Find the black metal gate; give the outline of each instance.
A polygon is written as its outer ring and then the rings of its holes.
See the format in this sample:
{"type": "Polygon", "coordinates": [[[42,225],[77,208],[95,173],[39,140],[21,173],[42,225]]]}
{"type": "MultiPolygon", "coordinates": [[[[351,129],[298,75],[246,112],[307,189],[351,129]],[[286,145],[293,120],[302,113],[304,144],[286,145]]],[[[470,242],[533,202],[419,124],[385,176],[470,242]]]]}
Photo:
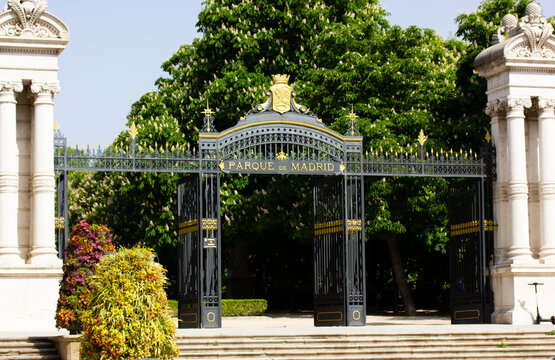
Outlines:
{"type": "Polygon", "coordinates": [[[219,175],[192,175],[181,180],[178,186],[178,222],[179,226],[178,257],[178,315],[180,328],[221,327],[221,295],[220,291],[221,281],[221,271],[219,266],[221,262],[219,220],[219,175]]]}
{"type": "Polygon", "coordinates": [[[314,182],[313,194],[314,238],[313,243],[314,255],[314,280],[313,289],[314,311],[314,326],[331,326],[364,325],[366,321],[365,290],[364,242],[362,218],[363,214],[362,197],[362,182],[360,177],[327,177],[314,182]]]}
{"type": "Polygon", "coordinates": [[[196,328],[200,327],[200,243],[200,207],[201,203],[200,198],[200,179],[198,175],[190,175],[180,181],[178,185],[178,239],[178,328],[196,328]]]}
{"type": "Polygon", "coordinates": [[[451,320],[453,324],[484,323],[489,323],[493,305],[493,297],[486,276],[486,263],[490,250],[487,239],[486,234],[494,230],[495,225],[492,221],[486,220],[486,182],[482,179],[468,179],[450,184],[449,191],[449,242],[451,297],[451,320]]]}
{"type": "Polygon", "coordinates": [[[58,256],[60,259],[64,259],[64,252],[67,246],[66,241],[69,239],[68,234],[68,185],[67,172],[65,171],[60,173],[56,180],[56,205],[55,228],[58,251],[58,256]]]}

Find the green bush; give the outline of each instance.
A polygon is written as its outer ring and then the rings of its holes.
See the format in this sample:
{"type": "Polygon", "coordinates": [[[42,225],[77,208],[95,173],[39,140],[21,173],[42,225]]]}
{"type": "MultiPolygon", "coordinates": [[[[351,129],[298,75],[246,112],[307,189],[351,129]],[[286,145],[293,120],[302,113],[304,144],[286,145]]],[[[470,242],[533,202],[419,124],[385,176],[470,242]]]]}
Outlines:
{"type": "Polygon", "coordinates": [[[258,316],[263,314],[267,308],[267,301],[263,299],[222,299],[222,316],[258,316]]]}
{"type": "Polygon", "coordinates": [[[116,253],[102,258],[96,269],[96,274],[89,278],[94,289],[89,296],[89,305],[82,317],[84,332],[82,340],[80,359],[84,360],[117,359],[135,359],[151,357],[158,359],[173,359],[178,353],[175,336],[175,325],[169,314],[168,303],[164,289],[166,282],[165,271],[162,266],[154,261],[154,255],[151,249],[135,248],[131,249],[120,249],[116,253]]]}

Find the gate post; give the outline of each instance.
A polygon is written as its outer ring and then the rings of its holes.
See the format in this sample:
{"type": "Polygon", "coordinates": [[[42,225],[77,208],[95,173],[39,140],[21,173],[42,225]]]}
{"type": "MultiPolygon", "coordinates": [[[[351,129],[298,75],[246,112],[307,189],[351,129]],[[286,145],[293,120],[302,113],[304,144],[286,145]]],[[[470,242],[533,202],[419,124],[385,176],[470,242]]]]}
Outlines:
{"type": "Polygon", "coordinates": [[[202,203],[201,208],[202,227],[200,232],[201,236],[201,279],[201,323],[203,328],[221,328],[221,235],[220,212],[220,179],[217,173],[201,174],[202,203]]]}
{"type": "MultiPolygon", "coordinates": [[[[555,85],[551,79],[555,73],[555,39],[552,26],[543,15],[540,6],[534,2],[526,6],[526,15],[519,19],[511,14],[505,15],[491,46],[478,55],[475,61],[476,72],[487,79],[488,113],[492,118],[492,133],[497,155],[498,177],[494,184],[496,219],[500,228],[495,237],[496,257],[488,270],[494,293],[495,310],[492,316],[493,323],[532,324],[536,303],[534,292],[528,283],[544,283],[546,289],[555,287],[555,247],[553,236],[555,230],[553,198],[555,198],[555,169],[552,144],[555,133],[553,107],[555,96],[555,85]]],[[[555,304],[547,291],[537,294],[542,314],[555,315],[555,304]]]]}
{"type": "Polygon", "coordinates": [[[346,286],[346,326],[360,326],[366,324],[366,304],[365,297],[366,293],[365,270],[364,216],[364,211],[363,176],[344,176],[345,211],[344,222],[348,225],[345,227],[346,251],[345,260],[346,274],[345,278],[346,286]]]}

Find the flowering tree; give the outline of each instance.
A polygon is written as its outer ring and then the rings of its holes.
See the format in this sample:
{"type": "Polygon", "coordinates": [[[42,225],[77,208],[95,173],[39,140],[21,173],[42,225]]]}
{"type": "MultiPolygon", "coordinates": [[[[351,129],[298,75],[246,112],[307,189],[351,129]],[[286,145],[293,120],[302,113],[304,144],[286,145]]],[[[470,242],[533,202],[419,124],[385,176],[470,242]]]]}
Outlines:
{"type": "MultiPolygon", "coordinates": [[[[208,0],[199,17],[198,28],[202,36],[189,45],[183,45],[162,66],[168,76],[157,81],[158,90],[145,94],[133,106],[127,119],[137,125],[137,138],[142,147],[188,146],[194,149],[207,100],[213,108],[216,129],[223,130],[235,124],[246,111],[264,100],[263,92],[270,86],[270,74],[289,74],[299,98],[334,130],[345,133],[351,105],[359,117],[359,129],[364,138],[365,150],[405,151],[415,144],[420,128],[429,136],[428,147],[478,150],[490,121],[482,110],[485,103],[483,81],[472,76],[473,56],[486,45],[481,37],[474,43],[469,28],[487,26],[487,39],[494,26],[486,25],[514,4],[520,12],[527,0],[486,0],[480,9],[488,16],[460,16],[460,33],[467,41],[445,40],[432,30],[391,26],[386,19],[386,13],[376,0],[296,0],[276,1],[208,0]]],[[[269,176],[252,177],[224,176],[222,180],[221,198],[224,247],[233,250],[227,264],[247,264],[267,282],[298,278],[297,283],[282,283],[287,293],[311,283],[310,261],[297,261],[310,255],[311,232],[310,199],[310,177],[281,178],[269,176]],[[268,263],[278,251],[294,254],[280,263],[268,263]]],[[[397,284],[410,311],[414,310],[407,281],[415,288],[429,280],[437,288],[447,281],[447,272],[436,269],[426,270],[422,264],[445,264],[447,239],[446,180],[372,179],[366,182],[366,239],[377,239],[372,246],[389,252],[391,261],[378,256],[369,260],[369,292],[381,293],[385,284],[397,284]]],[[[170,174],[96,174],[93,178],[80,182],[85,194],[95,194],[96,205],[82,195],[75,206],[97,222],[106,222],[126,243],[144,242],[158,252],[161,262],[169,269],[170,282],[175,276],[175,192],[177,176],[170,174]]],[[[130,138],[123,132],[113,144],[119,147],[128,146],[130,138]]],[[[241,269],[249,277],[249,266],[241,269]]],[[[238,274],[239,266],[229,273],[238,274]]]]}

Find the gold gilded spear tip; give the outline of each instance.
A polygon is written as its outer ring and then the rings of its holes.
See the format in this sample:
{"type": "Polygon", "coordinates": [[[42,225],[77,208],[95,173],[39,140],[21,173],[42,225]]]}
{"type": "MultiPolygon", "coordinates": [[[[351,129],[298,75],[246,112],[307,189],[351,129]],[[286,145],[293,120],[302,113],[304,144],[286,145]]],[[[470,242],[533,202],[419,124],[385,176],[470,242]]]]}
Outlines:
{"type": "Polygon", "coordinates": [[[135,122],[133,122],[130,127],[129,134],[131,135],[132,139],[135,139],[138,133],[137,129],[134,123],[135,122]]]}
{"type": "Polygon", "coordinates": [[[425,146],[424,145],[428,138],[429,137],[424,135],[423,129],[421,129],[419,135],[418,140],[421,146],[425,146]]]}
{"type": "Polygon", "coordinates": [[[55,131],[57,132],[60,128],[58,121],[59,120],[56,120],[54,126],[54,131],[55,131]]]}
{"type": "Polygon", "coordinates": [[[485,140],[489,143],[490,143],[492,138],[490,133],[488,129],[486,132],[485,140]]]}

